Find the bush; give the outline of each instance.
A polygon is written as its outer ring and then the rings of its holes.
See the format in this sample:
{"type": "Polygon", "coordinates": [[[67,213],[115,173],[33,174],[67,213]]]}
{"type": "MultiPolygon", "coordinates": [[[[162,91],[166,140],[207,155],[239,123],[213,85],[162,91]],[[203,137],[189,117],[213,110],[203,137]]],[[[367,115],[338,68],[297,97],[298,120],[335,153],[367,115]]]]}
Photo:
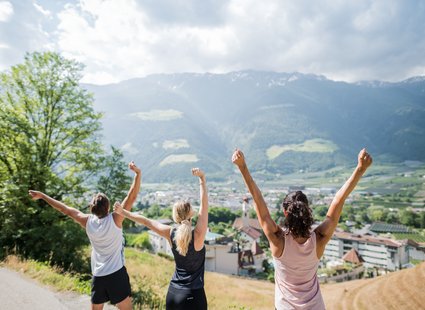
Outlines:
{"type": "Polygon", "coordinates": [[[126,237],[126,244],[129,246],[141,249],[149,250],[153,250],[151,244],[149,240],[149,236],[148,232],[144,232],[140,234],[127,234],[126,237]]]}
{"type": "Polygon", "coordinates": [[[138,277],[136,281],[136,285],[132,284],[133,289],[132,290],[132,300],[134,309],[165,309],[165,302],[163,298],[156,294],[149,284],[145,283],[146,281],[138,277]]]}

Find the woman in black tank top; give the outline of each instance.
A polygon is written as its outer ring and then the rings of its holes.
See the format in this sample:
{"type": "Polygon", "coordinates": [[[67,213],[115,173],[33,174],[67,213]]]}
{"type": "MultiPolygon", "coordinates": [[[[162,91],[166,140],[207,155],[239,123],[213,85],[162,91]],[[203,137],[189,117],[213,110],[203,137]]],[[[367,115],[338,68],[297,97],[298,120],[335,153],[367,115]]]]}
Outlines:
{"type": "Polygon", "coordinates": [[[191,220],[194,214],[194,212],[189,202],[177,202],[173,207],[173,219],[177,223],[177,227],[171,227],[145,217],[125,210],[117,202],[114,206],[115,212],[129,219],[146,226],[168,240],[171,246],[176,265],[176,268],[170,283],[166,298],[166,309],[202,310],[207,309],[207,301],[204,289],[204,280],[205,250],[204,241],[208,226],[208,199],[205,174],[198,168],[192,168],[192,175],[199,177],[201,206],[199,210],[197,223],[194,229],[192,229],[191,220]]]}

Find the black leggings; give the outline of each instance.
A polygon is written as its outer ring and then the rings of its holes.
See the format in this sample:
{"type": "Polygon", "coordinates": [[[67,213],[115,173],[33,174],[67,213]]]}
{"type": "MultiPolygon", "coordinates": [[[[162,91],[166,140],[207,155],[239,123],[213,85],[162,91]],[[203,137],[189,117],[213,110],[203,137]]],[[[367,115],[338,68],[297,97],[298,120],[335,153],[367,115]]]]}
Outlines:
{"type": "Polygon", "coordinates": [[[166,300],[166,309],[169,310],[207,310],[207,301],[205,293],[204,288],[199,289],[195,290],[183,290],[175,288],[170,286],[167,293],[166,300]]]}

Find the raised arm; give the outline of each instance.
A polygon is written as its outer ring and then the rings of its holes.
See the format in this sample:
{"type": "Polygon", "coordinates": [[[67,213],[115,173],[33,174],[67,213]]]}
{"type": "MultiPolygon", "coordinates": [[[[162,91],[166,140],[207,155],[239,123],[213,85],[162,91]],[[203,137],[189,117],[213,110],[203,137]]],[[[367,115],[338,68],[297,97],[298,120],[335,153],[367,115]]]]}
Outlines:
{"type": "MultiPolygon", "coordinates": [[[[128,166],[130,170],[131,170],[135,173],[132,184],[127,195],[124,199],[122,203],[123,208],[126,210],[131,210],[132,207],[137,198],[138,193],[139,193],[141,182],[141,178],[142,174],[140,168],[137,167],[133,161],[131,162],[130,162],[128,166]]],[[[122,226],[122,222],[124,221],[124,217],[116,213],[114,213],[114,220],[117,226],[120,227],[122,226]]]]}
{"type": "Polygon", "coordinates": [[[244,154],[238,149],[236,149],[232,157],[232,161],[239,169],[246,185],[253,198],[254,202],[255,210],[261,226],[264,232],[270,243],[271,250],[273,255],[278,257],[282,253],[284,244],[284,239],[280,237],[281,230],[272,218],[270,214],[261,192],[252,177],[248,169],[245,159],[244,154]]]}
{"type": "Polygon", "coordinates": [[[166,239],[171,243],[170,236],[171,226],[160,223],[158,221],[152,220],[141,215],[127,210],[123,208],[123,207],[119,202],[115,202],[114,207],[114,212],[122,216],[135,222],[143,225],[147,227],[166,239]]]}
{"type": "Polygon", "coordinates": [[[330,206],[325,219],[316,229],[317,237],[317,253],[319,258],[322,256],[326,245],[332,236],[337,226],[346,199],[356,186],[362,176],[372,163],[372,157],[367,153],[366,149],[362,149],[358,155],[358,163],[352,174],[349,178],[336,194],[330,206]]]}
{"type": "Polygon", "coordinates": [[[204,245],[205,236],[208,228],[208,195],[206,185],[206,178],[204,172],[198,168],[192,168],[192,175],[199,177],[200,193],[200,200],[201,200],[197,223],[194,231],[195,237],[194,245],[196,252],[202,249],[204,245]]]}
{"type": "Polygon", "coordinates": [[[85,229],[86,225],[89,215],[84,213],[77,209],[70,207],[59,201],[54,199],[47,195],[41,192],[37,191],[29,190],[29,194],[32,198],[33,200],[37,200],[41,199],[57,210],[73,219],[76,222],[82,227],[85,229]]]}

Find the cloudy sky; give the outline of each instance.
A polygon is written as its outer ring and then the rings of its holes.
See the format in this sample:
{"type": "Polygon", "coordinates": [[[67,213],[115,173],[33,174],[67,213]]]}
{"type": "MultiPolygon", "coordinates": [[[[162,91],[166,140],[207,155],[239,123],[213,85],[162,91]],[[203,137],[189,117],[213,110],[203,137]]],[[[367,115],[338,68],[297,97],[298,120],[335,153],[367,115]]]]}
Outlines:
{"type": "Polygon", "coordinates": [[[53,50],[84,63],[86,67],[83,81],[98,84],[110,83],[154,73],[197,72],[209,72],[220,73],[248,69],[322,74],[331,79],[348,81],[375,80],[398,81],[415,75],[425,75],[425,0],[352,0],[322,0],[318,1],[296,0],[129,0],[0,0],[0,70],[5,70],[14,64],[22,62],[25,51],[53,50]]]}

